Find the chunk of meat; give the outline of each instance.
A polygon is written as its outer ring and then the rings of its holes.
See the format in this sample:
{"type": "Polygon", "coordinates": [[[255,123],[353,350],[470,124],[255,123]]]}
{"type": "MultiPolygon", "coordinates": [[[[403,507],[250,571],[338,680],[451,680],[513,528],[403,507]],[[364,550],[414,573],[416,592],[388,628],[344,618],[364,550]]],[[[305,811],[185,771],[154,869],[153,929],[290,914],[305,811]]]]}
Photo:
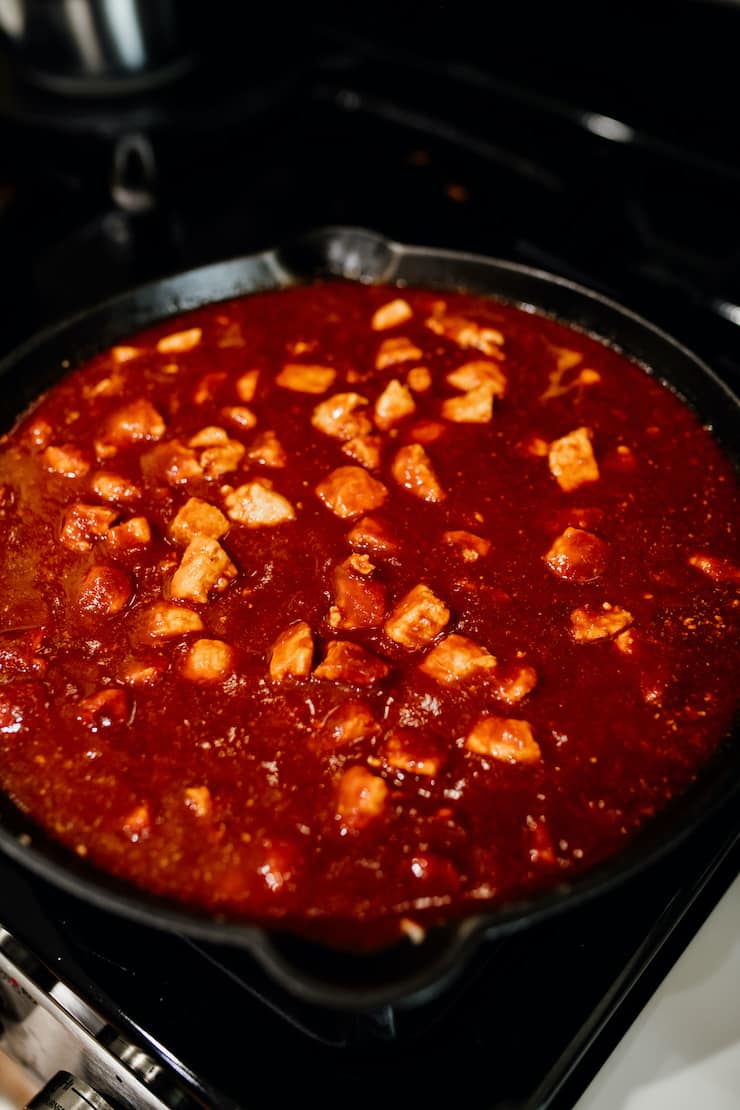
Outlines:
{"type": "Polygon", "coordinates": [[[54,432],[54,430],[48,421],[41,417],[37,417],[26,426],[23,435],[23,439],[34,449],[41,450],[47,447],[51,442],[54,432]]]}
{"type": "Polygon", "coordinates": [[[153,820],[149,803],[143,803],[133,808],[121,821],[121,828],[130,841],[135,843],[147,838],[150,834],[153,820]]]}
{"type": "Polygon", "coordinates": [[[357,740],[377,736],[381,729],[368,705],[362,701],[350,700],[333,709],[311,739],[311,748],[320,751],[334,751],[348,746],[357,740]]]}
{"type": "Polygon", "coordinates": [[[199,461],[206,478],[216,478],[237,468],[245,454],[245,449],[244,445],[235,440],[229,440],[224,444],[207,448],[201,453],[199,461]]]}
{"type": "Polygon", "coordinates": [[[247,453],[247,457],[251,460],[272,468],[284,468],[287,461],[286,453],[274,431],[266,430],[255,437],[253,442],[247,453]]]}
{"type": "Polygon", "coordinates": [[[187,807],[198,819],[208,819],[212,814],[212,798],[210,790],[207,786],[200,785],[200,786],[189,787],[184,790],[184,800],[187,807]]]}
{"type": "Polygon", "coordinates": [[[311,671],[314,649],[313,637],[309,625],[304,621],[298,621],[287,628],[278,636],[271,649],[269,661],[269,674],[272,679],[281,681],[287,677],[307,677],[311,671]]]}
{"type": "Polygon", "coordinates": [[[229,435],[223,427],[215,425],[209,425],[202,428],[188,440],[188,446],[193,447],[207,447],[221,445],[225,444],[229,442],[229,435]]]}
{"type": "Polygon", "coordinates": [[[96,451],[100,457],[107,457],[119,447],[125,447],[145,441],[160,440],[166,431],[166,425],[161,415],[147,399],[139,398],[117,410],[104,423],[102,432],[96,443],[96,451]]]}
{"type": "Polygon", "coordinates": [[[688,558],[688,563],[715,582],[720,583],[728,582],[736,584],[740,582],[740,568],[731,559],[702,553],[693,555],[688,558]]]}
{"type": "Polygon", "coordinates": [[[212,371],[200,377],[197,382],[192,394],[194,402],[199,405],[203,405],[214,401],[219,393],[226,383],[228,375],[222,371],[212,371]]]}
{"type": "Polygon", "coordinates": [[[206,536],[216,540],[221,539],[227,532],[229,528],[229,521],[217,507],[199,498],[191,497],[179,510],[169,525],[168,530],[170,536],[178,543],[185,545],[197,536],[206,536]]]}
{"type": "Polygon", "coordinates": [[[342,452],[366,468],[371,470],[380,468],[382,441],[379,437],[370,435],[356,436],[342,445],[342,452]]]}
{"type": "Polygon", "coordinates": [[[419,393],[425,392],[430,389],[432,382],[432,378],[431,373],[427,367],[421,366],[413,368],[408,372],[406,382],[408,387],[413,391],[419,393]]]}
{"type": "Polygon", "coordinates": [[[396,298],[376,309],[371,320],[371,328],[376,331],[381,331],[393,328],[412,318],[413,312],[407,301],[401,298],[396,298]]]}
{"type": "Polygon", "coordinates": [[[446,545],[456,548],[459,552],[464,562],[474,562],[488,554],[491,547],[490,541],[477,535],[464,530],[453,530],[442,533],[442,542],[446,545]]]}
{"type": "Polygon", "coordinates": [[[120,613],[129,603],[133,594],[133,584],[130,576],[124,569],[106,564],[95,564],[89,568],[83,577],[77,597],[78,604],[82,612],[87,616],[96,618],[120,613]]]}
{"type": "Polygon", "coordinates": [[[92,479],[90,488],[100,499],[106,502],[127,504],[138,499],[142,495],[139,487],[129,480],[112,472],[100,471],[92,479]]]}
{"type": "Polygon", "coordinates": [[[143,516],[134,516],[111,528],[107,533],[104,541],[108,550],[114,553],[120,553],[145,547],[151,542],[152,534],[148,519],[143,516]]]}
{"type": "Polygon", "coordinates": [[[446,626],[450,618],[450,611],[426,584],[420,583],[415,586],[397,602],[384,626],[386,634],[395,642],[411,650],[418,650],[431,642],[446,626]]]}
{"type": "Polygon", "coordinates": [[[133,360],[142,354],[144,349],[128,345],[117,345],[111,349],[111,356],[116,365],[122,365],[133,360]]]}
{"type": "Polygon", "coordinates": [[[384,780],[361,765],[355,765],[345,771],[339,781],[337,796],[337,813],[343,825],[351,829],[360,830],[369,824],[383,812],[388,794],[388,788],[384,780]]]}
{"type": "Polygon", "coordinates": [[[221,409],[221,414],[224,419],[235,426],[242,431],[251,429],[257,425],[257,418],[253,411],[245,406],[226,406],[221,409]]]}
{"type": "Polygon", "coordinates": [[[276,383],[281,387],[295,391],[311,394],[320,394],[325,392],[333,383],[336,377],[336,371],[330,367],[318,365],[286,363],[276,378],[276,383]]]}
{"type": "Polygon", "coordinates": [[[442,754],[430,750],[429,740],[409,729],[393,731],[385,743],[382,754],[384,764],[393,770],[433,778],[437,776],[443,763],[442,754]]]}
{"type": "Polygon", "coordinates": [[[264,479],[258,479],[240,486],[226,495],[225,502],[228,517],[232,520],[250,527],[269,527],[295,520],[296,516],[293,506],[286,498],[271,487],[271,483],[264,479]]]}
{"type": "Polygon", "coordinates": [[[405,417],[415,411],[416,407],[413,397],[407,386],[396,379],[392,379],[375,402],[374,417],[377,427],[385,432],[405,417]]]}
{"type": "Polygon", "coordinates": [[[349,641],[333,641],[328,644],[324,660],[314,670],[314,676],[321,679],[364,686],[372,684],[383,679],[390,672],[390,666],[384,661],[373,655],[360,645],[349,641]]]}
{"type": "Polygon", "coordinates": [[[38,654],[42,647],[45,636],[43,628],[39,628],[18,632],[0,634],[0,674],[6,683],[9,679],[29,675],[43,676],[47,669],[47,661],[38,654]]]}
{"type": "Polygon", "coordinates": [[[232,648],[222,640],[205,638],[201,638],[193,642],[188,649],[181,668],[184,677],[194,682],[209,682],[218,681],[228,676],[234,669],[234,653],[232,648]]]}
{"type": "Polygon", "coordinates": [[[165,335],[160,338],[156,345],[157,352],[161,354],[181,354],[192,350],[202,342],[202,328],[194,327],[165,335]]]}
{"type": "Polygon", "coordinates": [[[253,369],[240,375],[235,384],[236,392],[239,400],[247,404],[251,402],[255,397],[259,376],[259,370],[253,369]]]}
{"type": "Polygon", "coordinates": [[[591,429],[584,427],[580,427],[561,438],[551,442],[549,446],[548,457],[550,472],[564,491],[568,492],[599,479],[599,468],[593,452],[591,441],[591,429]]]}
{"type": "Polygon", "coordinates": [[[476,723],[465,739],[465,747],[474,753],[508,763],[532,765],[538,763],[541,758],[541,750],[534,737],[531,726],[527,721],[492,716],[482,718],[476,723]]]}
{"type": "Polygon", "coordinates": [[[496,696],[509,704],[516,704],[523,700],[537,685],[538,677],[536,669],[528,664],[515,663],[497,670],[495,675],[496,683],[496,696]]]}
{"type": "Polygon", "coordinates": [[[391,472],[397,483],[415,497],[427,502],[441,502],[447,495],[441,487],[429,457],[422,445],[415,443],[400,448],[396,454],[391,465],[391,472]]]}
{"type": "Polygon", "coordinates": [[[425,325],[435,334],[450,340],[463,349],[475,349],[488,356],[501,359],[503,355],[501,348],[504,343],[504,336],[498,329],[488,326],[483,326],[461,316],[447,315],[442,305],[425,321],[425,325]]]}
{"type": "Polygon", "coordinates": [[[387,498],[388,492],[384,484],[370,476],[362,467],[348,465],[335,469],[316,486],[315,492],[328,509],[342,519],[351,518],[381,506],[387,498]]]}
{"type": "Polygon", "coordinates": [[[365,435],[371,431],[372,425],[365,411],[360,411],[368,402],[366,397],[354,392],[336,394],[320,403],[314,408],[311,420],[312,425],[328,436],[344,441],[365,435]]]}
{"type": "Polygon", "coordinates": [[[70,550],[80,552],[91,550],[94,543],[103,539],[119,514],[116,510],[100,506],[76,502],[64,512],[60,537],[61,543],[70,550]]]}
{"type": "Polygon", "coordinates": [[[497,363],[485,360],[473,360],[465,363],[447,375],[446,379],[449,384],[466,393],[481,389],[488,389],[493,396],[504,397],[508,380],[497,363]]]}
{"type": "Polygon", "coordinates": [[[546,564],[557,575],[567,581],[582,583],[593,581],[603,574],[607,565],[609,553],[609,545],[591,532],[576,527],[568,527],[561,535],[557,537],[544,557],[546,564]]]}
{"type": "Polygon", "coordinates": [[[408,437],[414,442],[422,444],[429,444],[437,441],[442,438],[447,430],[447,426],[443,423],[439,421],[425,420],[414,424],[407,432],[408,437]]]}
{"type": "Polygon", "coordinates": [[[401,363],[411,361],[416,361],[424,357],[421,349],[405,337],[395,337],[383,340],[378,349],[375,361],[375,370],[383,370],[401,363]]]}
{"type": "Polygon", "coordinates": [[[396,540],[389,528],[384,522],[372,517],[366,516],[356,523],[348,534],[347,539],[351,546],[361,551],[368,551],[377,555],[390,555],[399,548],[396,540]]]}
{"type": "Polygon", "coordinates": [[[203,630],[203,623],[199,615],[192,610],[175,604],[162,601],[155,603],[142,613],[142,619],[143,630],[153,639],[165,639],[203,630]]]}
{"type": "Polygon", "coordinates": [[[184,552],[179,566],[172,579],[170,590],[173,598],[205,603],[211,591],[223,591],[231,580],[237,576],[237,568],[217,541],[211,537],[198,535],[191,540],[184,552]]]}
{"type": "Polygon", "coordinates": [[[129,696],[123,689],[116,687],[106,687],[80,700],[77,704],[75,716],[79,721],[93,732],[110,729],[127,723],[130,712],[129,696]]]}
{"type": "Polygon", "coordinates": [[[367,572],[356,570],[351,557],[335,569],[334,577],[333,603],[329,616],[329,625],[334,628],[347,630],[374,627],[380,624],[385,614],[386,606],[385,590],[379,583],[367,581],[367,572]]]}
{"type": "Polygon", "coordinates": [[[151,482],[163,482],[173,487],[186,483],[191,480],[202,476],[202,468],[193,449],[185,446],[176,438],[156,447],[141,457],[140,464],[144,477],[151,482]]]}
{"type": "Polygon", "coordinates": [[[488,423],[492,420],[493,404],[493,394],[487,385],[483,385],[466,393],[444,400],[441,410],[443,418],[455,423],[488,423]]]}
{"type": "Polygon", "coordinates": [[[623,608],[604,602],[600,607],[586,606],[573,610],[570,615],[572,636],[579,643],[590,643],[611,638],[623,631],[633,622],[632,614],[623,608]]]}
{"type": "Polygon", "coordinates": [[[432,649],[420,665],[420,669],[444,686],[455,686],[461,681],[470,681],[478,677],[491,676],[497,667],[496,658],[483,647],[466,637],[456,634],[450,634],[432,649]]]}
{"type": "Polygon", "coordinates": [[[167,668],[167,661],[160,656],[150,654],[146,656],[130,656],[125,659],[117,676],[119,681],[133,687],[154,685],[162,676],[167,668]]]}
{"type": "Polygon", "coordinates": [[[50,445],[43,451],[41,456],[42,464],[47,471],[69,478],[75,478],[82,477],[90,471],[90,463],[85,453],[79,448],[71,444],[66,444],[61,446],[50,445]]]}

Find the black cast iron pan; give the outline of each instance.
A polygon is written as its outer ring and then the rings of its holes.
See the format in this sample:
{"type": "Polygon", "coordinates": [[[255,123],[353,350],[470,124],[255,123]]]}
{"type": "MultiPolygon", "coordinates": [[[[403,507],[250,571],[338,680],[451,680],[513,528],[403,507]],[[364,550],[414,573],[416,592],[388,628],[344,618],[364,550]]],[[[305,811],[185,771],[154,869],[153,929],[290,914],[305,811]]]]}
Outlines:
{"type": "MultiPolygon", "coordinates": [[[[740,472],[740,402],[708,367],[674,340],[619,305],[563,279],[511,263],[449,251],[401,246],[363,229],[330,226],[279,248],[198,269],[153,283],[108,302],[34,338],[1,363],[0,421],[7,429],[22,410],[66,371],[107,347],[162,318],[211,302],[327,276],[367,282],[385,282],[475,292],[537,309],[611,342],[668,384],[696,410],[740,472]]],[[[418,947],[406,941],[373,956],[342,953],[284,934],[199,913],[141,891],[98,870],[49,837],[0,794],[0,848],[24,866],[88,902],[149,925],[214,942],[246,948],[278,982],[308,1002],[349,1010],[371,1009],[388,1003],[413,1004],[442,988],[484,939],[518,931],[608,892],[683,845],[720,808],[727,811],[740,797],[740,745],[737,731],[725,740],[692,788],[649,823],[624,852],[587,873],[545,893],[431,931],[418,947]]]]}

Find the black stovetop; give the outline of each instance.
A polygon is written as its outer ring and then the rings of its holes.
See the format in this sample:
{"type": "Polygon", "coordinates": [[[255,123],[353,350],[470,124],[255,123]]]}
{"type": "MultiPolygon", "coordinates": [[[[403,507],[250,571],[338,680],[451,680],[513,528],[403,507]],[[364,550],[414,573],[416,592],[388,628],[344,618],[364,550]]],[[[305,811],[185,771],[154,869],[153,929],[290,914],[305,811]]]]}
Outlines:
{"type": "MultiPolygon", "coordinates": [[[[521,5],[490,31],[479,24],[475,5],[377,3],[370,18],[330,11],[322,22],[285,31],[279,13],[248,24],[233,13],[227,29],[215,19],[203,34],[200,61],[174,84],[148,95],[111,101],[64,101],[23,84],[0,55],[0,355],[39,327],[143,280],[273,244],[312,227],[335,223],[364,225],[392,238],[504,257],[556,272],[607,293],[677,336],[736,388],[740,387],[740,224],[737,205],[740,153],[733,140],[731,43],[740,12],[715,4],[650,5],[641,14],[619,5],[574,6],[566,17],[521,5]],[[687,66],[710,48],[715,65],[702,81],[688,82],[687,66]],[[663,49],[670,17],[671,51],[663,49]]],[[[446,1105],[464,1085],[464,1104],[500,1110],[569,1105],[740,866],[740,821],[726,812],[645,877],[573,914],[483,948],[453,984],[424,1005],[348,1016],[303,1004],[273,984],[249,956],[159,934],[88,907],[0,860],[0,922],[119,1027],[156,1055],[158,1043],[178,1060],[211,1106],[252,1105],[255,1087],[284,1095],[296,1076],[304,1098],[321,1096],[326,1104],[446,1105]]]]}

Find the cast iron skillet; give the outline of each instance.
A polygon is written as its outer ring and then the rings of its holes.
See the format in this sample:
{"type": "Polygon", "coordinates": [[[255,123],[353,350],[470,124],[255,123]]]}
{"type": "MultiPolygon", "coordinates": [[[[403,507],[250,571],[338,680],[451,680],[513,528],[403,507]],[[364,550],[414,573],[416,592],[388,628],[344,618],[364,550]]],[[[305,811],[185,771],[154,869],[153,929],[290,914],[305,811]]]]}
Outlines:
{"type": "MultiPolygon", "coordinates": [[[[664,381],[696,410],[740,472],[740,402],[706,366],[673,339],[619,305],[561,278],[511,263],[455,252],[399,245],[363,229],[328,226],[273,250],[201,268],[153,283],[119,297],[37,336],[1,363],[0,421],[5,430],[28,404],[66,371],[108,346],[165,317],[209,302],[329,276],[364,282],[386,282],[475,292],[539,310],[611,342],[664,381]]],[[[215,917],[151,895],[102,872],[46,835],[4,795],[0,795],[0,848],[24,866],[90,903],[149,925],[209,941],[246,948],[278,982],[306,1001],[345,1010],[371,1009],[388,1003],[413,1004],[440,990],[485,939],[526,929],[543,919],[605,894],[683,844],[718,809],[728,807],[740,796],[740,745],[728,736],[691,789],[650,822],[624,852],[587,873],[552,890],[433,930],[418,947],[405,940],[378,954],[360,955],[337,952],[286,934],[215,917]]]]}

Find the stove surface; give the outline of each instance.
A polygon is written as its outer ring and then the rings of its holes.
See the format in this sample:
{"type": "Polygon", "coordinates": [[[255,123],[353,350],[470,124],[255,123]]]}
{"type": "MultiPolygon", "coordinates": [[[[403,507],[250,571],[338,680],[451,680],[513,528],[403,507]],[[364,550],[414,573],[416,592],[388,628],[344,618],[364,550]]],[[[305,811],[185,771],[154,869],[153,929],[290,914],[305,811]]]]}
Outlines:
{"type": "MultiPolygon", "coordinates": [[[[736,202],[740,162],[732,131],[730,46],[740,11],[714,4],[653,5],[638,17],[615,4],[600,6],[598,25],[588,5],[576,5],[568,19],[527,8],[502,17],[495,39],[481,33],[473,5],[380,4],[367,21],[327,6],[325,17],[285,30],[267,13],[248,26],[235,15],[226,35],[221,17],[202,30],[198,63],[160,91],[109,101],[65,101],[25,84],[0,55],[0,269],[5,309],[0,320],[0,354],[44,326],[133,285],[187,267],[263,248],[320,224],[363,225],[400,241],[474,251],[541,267],[605,292],[676,336],[740,389],[740,227],[736,202]],[[718,61],[707,81],[686,82],[686,65],[706,45],[718,61]],[[574,46],[577,21],[591,48],[574,46]],[[664,50],[669,13],[673,50],[664,50]]],[[[740,867],[738,817],[726,811],[649,873],[597,902],[519,935],[486,944],[452,984],[425,1004],[351,1016],[307,1005],[275,985],[246,953],[201,944],[113,918],[0,860],[0,921],[47,994],[58,981],[102,1017],[96,1038],[124,1037],[173,1074],[176,1087],[161,1104],[233,1107],[281,1099],[294,1087],[327,1103],[445,1106],[464,1091],[465,1105],[504,1110],[569,1106],[740,867]]]]}

